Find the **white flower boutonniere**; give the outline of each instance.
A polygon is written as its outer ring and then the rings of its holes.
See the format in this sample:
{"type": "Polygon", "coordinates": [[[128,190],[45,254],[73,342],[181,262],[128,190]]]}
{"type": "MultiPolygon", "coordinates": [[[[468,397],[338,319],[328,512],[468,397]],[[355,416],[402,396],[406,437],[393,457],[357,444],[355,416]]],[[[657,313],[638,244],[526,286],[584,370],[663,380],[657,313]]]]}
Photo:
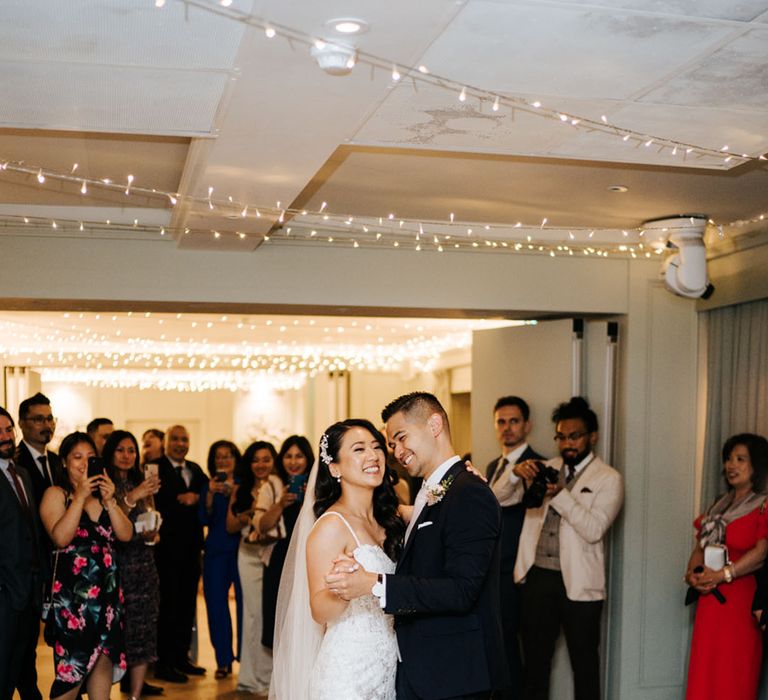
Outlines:
{"type": "Polygon", "coordinates": [[[428,487],[426,495],[426,502],[427,506],[432,506],[440,502],[444,497],[453,480],[453,475],[444,479],[438,484],[428,487]]]}

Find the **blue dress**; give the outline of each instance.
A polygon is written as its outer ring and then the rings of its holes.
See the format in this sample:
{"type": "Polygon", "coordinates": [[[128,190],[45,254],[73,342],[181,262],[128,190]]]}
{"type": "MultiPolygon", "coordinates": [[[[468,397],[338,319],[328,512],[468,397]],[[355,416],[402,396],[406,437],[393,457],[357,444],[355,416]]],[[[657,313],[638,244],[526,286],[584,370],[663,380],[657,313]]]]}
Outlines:
{"type": "Polygon", "coordinates": [[[206,504],[209,487],[206,483],[200,493],[199,510],[199,521],[208,528],[204,546],[203,569],[203,585],[211,643],[214,648],[218,668],[225,668],[240,657],[242,615],[242,594],[237,563],[237,555],[240,537],[240,532],[232,534],[226,532],[226,517],[229,506],[229,496],[222,494],[214,494],[210,513],[206,508],[206,504]],[[232,622],[229,607],[229,589],[235,585],[237,628],[237,656],[233,651],[232,622]]]}

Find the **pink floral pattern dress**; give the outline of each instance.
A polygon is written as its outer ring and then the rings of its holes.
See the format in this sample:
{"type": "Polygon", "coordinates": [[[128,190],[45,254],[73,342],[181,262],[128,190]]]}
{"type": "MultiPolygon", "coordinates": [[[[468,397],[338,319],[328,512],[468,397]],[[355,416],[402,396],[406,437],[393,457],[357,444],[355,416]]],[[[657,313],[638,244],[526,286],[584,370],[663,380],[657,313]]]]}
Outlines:
{"type": "Polygon", "coordinates": [[[126,671],[123,634],[123,600],[113,548],[115,538],[106,509],[102,511],[96,523],[84,511],[72,542],[67,547],[59,550],[53,589],[53,608],[55,636],[54,651],[55,676],[50,695],[53,698],[65,693],[82,682],[102,653],[113,661],[113,682],[119,680],[126,671]]]}

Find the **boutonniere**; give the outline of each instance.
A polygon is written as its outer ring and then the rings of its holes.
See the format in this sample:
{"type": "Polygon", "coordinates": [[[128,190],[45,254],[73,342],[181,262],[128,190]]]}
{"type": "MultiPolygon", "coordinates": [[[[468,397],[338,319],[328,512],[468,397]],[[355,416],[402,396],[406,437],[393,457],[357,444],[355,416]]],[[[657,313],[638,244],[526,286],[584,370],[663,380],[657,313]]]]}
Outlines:
{"type": "Polygon", "coordinates": [[[426,495],[426,503],[428,506],[432,506],[440,502],[444,497],[453,480],[453,475],[442,480],[439,484],[428,487],[426,495]]]}

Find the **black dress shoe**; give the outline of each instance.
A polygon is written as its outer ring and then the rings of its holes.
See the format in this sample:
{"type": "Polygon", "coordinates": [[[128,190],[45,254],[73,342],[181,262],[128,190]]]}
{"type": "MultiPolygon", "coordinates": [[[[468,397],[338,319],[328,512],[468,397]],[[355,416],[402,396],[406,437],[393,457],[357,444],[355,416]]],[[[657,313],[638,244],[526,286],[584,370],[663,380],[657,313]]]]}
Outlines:
{"type": "MultiPolygon", "coordinates": [[[[142,687],[141,695],[146,696],[156,696],[161,695],[165,692],[162,687],[153,685],[145,681],[142,687]]],[[[130,694],[130,680],[129,675],[127,672],[122,678],[120,682],[120,689],[122,693],[130,694]]]]}
{"type": "Polygon", "coordinates": [[[184,683],[188,681],[188,676],[183,673],[179,670],[167,665],[158,663],[155,668],[154,675],[155,679],[176,683],[184,683]]]}
{"type": "Polygon", "coordinates": [[[160,686],[153,685],[145,681],[142,688],[141,693],[142,696],[156,696],[163,695],[164,689],[160,686]]]}
{"type": "Polygon", "coordinates": [[[200,676],[205,675],[206,669],[202,667],[195,665],[189,661],[185,661],[175,665],[174,668],[184,674],[196,676],[200,676]]]}

